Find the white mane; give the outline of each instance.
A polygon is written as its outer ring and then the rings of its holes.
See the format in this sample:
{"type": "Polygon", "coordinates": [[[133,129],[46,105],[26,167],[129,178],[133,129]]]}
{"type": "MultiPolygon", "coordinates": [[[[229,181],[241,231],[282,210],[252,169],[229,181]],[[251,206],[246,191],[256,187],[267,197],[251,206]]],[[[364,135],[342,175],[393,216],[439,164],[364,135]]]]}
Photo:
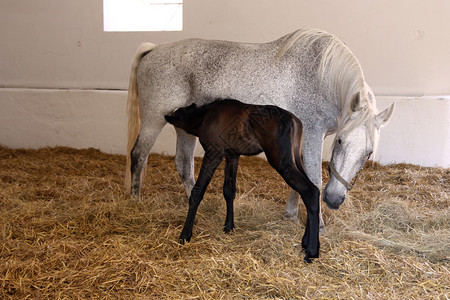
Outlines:
{"type": "Polygon", "coordinates": [[[336,136],[345,134],[367,121],[369,122],[369,136],[374,144],[377,139],[375,133],[374,117],[376,113],[375,102],[375,98],[371,90],[365,82],[362,69],[357,59],[351,51],[341,40],[327,32],[316,29],[305,29],[296,31],[289,36],[283,46],[276,55],[277,58],[283,56],[291,47],[296,46],[308,49],[312,47],[317,43],[316,48],[321,49],[319,66],[317,70],[317,79],[327,84],[329,95],[335,99],[339,107],[338,127],[336,136]],[[351,112],[350,104],[352,99],[359,92],[361,111],[356,118],[350,118],[351,112]]]}

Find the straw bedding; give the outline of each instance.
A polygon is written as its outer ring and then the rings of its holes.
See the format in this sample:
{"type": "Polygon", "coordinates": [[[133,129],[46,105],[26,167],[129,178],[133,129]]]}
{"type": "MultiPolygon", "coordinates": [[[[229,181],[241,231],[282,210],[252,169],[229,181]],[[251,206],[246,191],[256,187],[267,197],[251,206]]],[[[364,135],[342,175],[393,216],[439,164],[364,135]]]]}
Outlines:
{"type": "MultiPolygon", "coordinates": [[[[199,208],[192,242],[181,247],[177,242],[187,211],[186,197],[180,180],[175,170],[172,156],[150,155],[140,202],[130,200],[122,185],[125,160],[123,156],[108,155],[92,149],[49,148],[37,150],[13,150],[0,147],[0,299],[75,299],[79,298],[124,299],[365,299],[448,299],[450,291],[449,259],[450,255],[449,209],[450,205],[450,169],[426,168],[403,164],[389,166],[367,165],[343,206],[337,212],[323,208],[326,231],[321,237],[320,259],[305,265],[299,245],[304,228],[305,214],[304,206],[300,205],[300,224],[283,219],[284,206],[290,189],[263,159],[242,157],[239,168],[235,215],[236,228],[230,236],[222,232],[225,215],[225,202],[222,195],[223,165],[217,171],[199,208]]],[[[324,181],[328,177],[324,164],[324,181]]]]}

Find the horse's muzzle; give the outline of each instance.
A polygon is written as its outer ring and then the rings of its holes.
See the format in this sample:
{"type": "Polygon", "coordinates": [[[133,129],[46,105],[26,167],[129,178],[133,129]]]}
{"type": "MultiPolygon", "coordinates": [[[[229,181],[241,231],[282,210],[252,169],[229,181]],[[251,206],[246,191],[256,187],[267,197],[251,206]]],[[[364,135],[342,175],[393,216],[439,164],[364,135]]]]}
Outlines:
{"type": "Polygon", "coordinates": [[[326,188],[325,190],[323,200],[327,205],[329,209],[335,210],[339,209],[340,206],[344,201],[346,197],[344,193],[344,195],[338,195],[331,193],[327,192],[326,188]]]}

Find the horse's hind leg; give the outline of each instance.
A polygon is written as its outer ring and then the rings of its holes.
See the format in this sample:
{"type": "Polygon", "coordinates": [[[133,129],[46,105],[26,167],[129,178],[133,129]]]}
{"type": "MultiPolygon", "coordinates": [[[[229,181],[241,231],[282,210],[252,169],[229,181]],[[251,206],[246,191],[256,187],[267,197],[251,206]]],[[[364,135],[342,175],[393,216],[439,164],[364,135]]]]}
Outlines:
{"type": "Polygon", "coordinates": [[[175,127],[177,135],[177,139],[175,161],[175,166],[181,179],[185,189],[188,196],[189,197],[193,187],[195,183],[194,176],[194,150],[195,152],[197,138],[196,137],[186,133],[184,130],[175,127]]]}
{"type": "Polygon", "coordinates": [[[294,189],[292,189],[287,202],[285,210],[285,217],[296,222],[299,222],[298,215],[299,200],[300,196],[294,189]]]}
{"type": "Polygon", "coordinates": [[[156,139],[163,127],[166,122],[162,119],[158,122],[154,118],[154,122],[150,124],[146,124],[141,127],[138,137],[134,146],[131,152],[131,195],[140,199],[140,194],[141,178],[143,170],[146,164],[149,153],[156,139]]]}

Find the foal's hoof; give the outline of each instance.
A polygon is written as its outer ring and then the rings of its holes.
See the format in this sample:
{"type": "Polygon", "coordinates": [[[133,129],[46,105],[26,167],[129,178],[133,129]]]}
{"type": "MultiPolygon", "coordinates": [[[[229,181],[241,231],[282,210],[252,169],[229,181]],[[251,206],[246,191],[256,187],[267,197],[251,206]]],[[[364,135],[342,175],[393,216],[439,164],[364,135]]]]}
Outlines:
{"type": "Polygon", "coordinates": [[[179,238],[178,243],[182,245],[183,245],[187,242],[190,242],[190,238],[179,238]]]}
{"type": "Polygon", "coordinates": [[[318,257],[318,255],[310,255],[306,254],[306,256],[304,258],[304,262],[307,263],[311,263],[314,261],[311,259],[317,259],[318,257]]]}
{"type": "Polygon", "coordinates": [[[224,226],[223,230],[225,234],[231,234],[233,232],[233,228],[230,229],[225,227],[224,226]]]}
{"type": "Polygon", "coordinates": [[[304,261],[303,259],[304,262],[309,264],[313,262],[312,261],[308,256],[305,256],[304,261]]]}
{"type": "Polygon", "coordinates": [[[301,246],[302,244],[302,251],[306,253],[307,246],[308,245],[302,242],[301,246]]]}
{"type": "Polygon", "coordinates": [[[315,258],[316,260],[319,256],[319,253],[317,252],[313,253],[315,252],[306,251],[305,250],[306,254],[304,258],[304,262],[308,263],[312,263],[315,258]]]}

